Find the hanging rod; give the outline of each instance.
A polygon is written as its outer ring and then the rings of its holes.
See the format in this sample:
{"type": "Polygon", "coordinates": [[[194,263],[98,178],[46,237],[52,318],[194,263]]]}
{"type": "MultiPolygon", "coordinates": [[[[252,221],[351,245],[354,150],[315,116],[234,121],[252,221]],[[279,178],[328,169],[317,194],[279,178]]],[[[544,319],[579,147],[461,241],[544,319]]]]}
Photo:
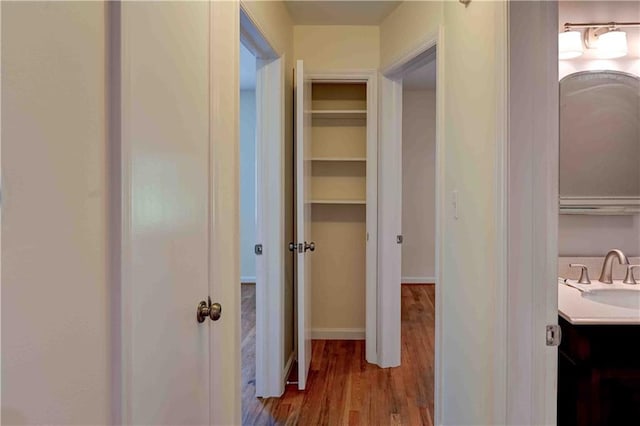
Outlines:
{"type": "Polygon", "coordinates": [[[595,22],[597,23],[565,23],[564,26],[565,29],[578,28],[589,28],[610,27],[618,28],[629,27],[640,27],[640,22],[599,22],[601,23],[595,22]]]}

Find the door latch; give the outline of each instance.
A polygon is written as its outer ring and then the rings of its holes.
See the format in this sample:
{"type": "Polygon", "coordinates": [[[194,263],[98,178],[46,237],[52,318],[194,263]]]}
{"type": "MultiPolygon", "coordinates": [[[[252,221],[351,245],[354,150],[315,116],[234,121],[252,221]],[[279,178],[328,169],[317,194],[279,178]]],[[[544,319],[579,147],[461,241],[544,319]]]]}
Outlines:
{"type": "Polygon", "coordinates": [[[397,235],[396,239],[397,243],[398,244],[402,244],[403,242],[403,235],[397,235]]]}
{"type": "Polygon", "coordinates": [[[561,342],[562,336],[562,332],[560,326],[556,324],[552,325],[546,325],[546,346],[559,346],[561,342]]]}
{"type": "Polygon", "coordinates": [[[254,248],[254,251],[256,255],[262,255],[263,253],[263,248],[262,244],[256,244],[254,248]]]}
{"type": "Polygon", "coordinates": [[[291,242],[288,244],[288,248],[290,252],[295,252],[297,247],[297,244],[293,242],[291,242]]]}

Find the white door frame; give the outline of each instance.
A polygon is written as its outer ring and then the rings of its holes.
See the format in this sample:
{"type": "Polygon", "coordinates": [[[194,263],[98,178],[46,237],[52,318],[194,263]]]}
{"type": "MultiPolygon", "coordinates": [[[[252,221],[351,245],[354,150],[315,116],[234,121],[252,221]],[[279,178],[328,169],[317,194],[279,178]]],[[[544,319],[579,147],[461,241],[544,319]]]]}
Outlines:
{"type": "Polygon", "coordinates": [[[378,228],[378,122],[377,70],[344,70],[336,71],[328,70],[319,72],[311,71],[307,74],[312,81],[323,82],[364,82],[367,86],[367,114],[366,191],[366,221],[367,243],[366,247],[365,322],[365,357],[368,363],[378,363],[378,347],[377,343],[378,335],[378,248],[377,240],[378,228]]]}
{"type": "Polygon", "coordinates": [[[210,64],[215,65],[209,67],[210,79],[210,227],[209,251],[210,261],[210,276],[209,285],[211,298],[222,305],[222,317],[210,326],[210,384],[211,388],[210,425],[241,424],[241,346],[239,232],[239,45],[239,0],[221,2],[210,1],[210,64]]]}
{"type": "Polygon", "coordinates": [[[264,253],[256,258],[256,397],[280,397],[284,392],[285,385],[284,344],[285,325],[284,292],[285,273],[284,208],[284,170],[285,140],[284,99],[284,56],[280,56],[269,43],[245,8],[240,5],[240,41],[257,57],[256,103],[256,244],[262,244],[264,253]]]}
{"type": "MultiPolygon", "coordinates": [[[[407,73],[432,60],[437,60],[436,95],[436,191],[435,209],[436,215],[435,246],[436,250],[435,269],[436,283],[442,283],[441,269],[441,253],[443,213],[444,154],[442,133],[444,112],[443,92],[444,82],[444,63],[439,52],[443,51],[443,27],[440,25],[438,32],[429,35],[413,49],[383,70],[380,77],[380,138],[379,149],[380,153],[379,176],[379,248],[380,258],[386,260],[378,265],[379,283],[379,365],[383,367],[400,366],[401,353],[401,246],[396,239],[402,232],[401,221],[402,207],[402,79],[407,73]]],[[[438,411],[440,392],[440,343],[442,328],[441,313],[442,293],[437,286],[436,291],[436,332],[435,377],[436,419],[438,411]]]]}
{"type": "Polygon", "coordinates": [[[545,346],[545,325],[558,323],[558,299],[557,276],[558,243],[559,123],[558,43],[557,34],[558,2],[511,2],[509,8],[509,52],[510,56],[509,79],[509,148],[508,167],[509,183],[508,206],[508,249],[507,257],[509,290],[508,301],[507,424],[534,425],[555,424],[557,407],[557,347],[545,346]]]}

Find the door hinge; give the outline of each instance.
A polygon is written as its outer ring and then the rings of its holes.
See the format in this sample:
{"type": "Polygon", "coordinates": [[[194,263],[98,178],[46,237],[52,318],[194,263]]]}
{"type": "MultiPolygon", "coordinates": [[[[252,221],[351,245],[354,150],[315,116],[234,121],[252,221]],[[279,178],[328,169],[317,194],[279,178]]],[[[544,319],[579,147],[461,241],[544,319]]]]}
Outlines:
{"type": "Polygon", "coordinates": [[[562,332],[560,326],[556,324],[557,325],[546,325],[546,346],[559,346],[561,342],[562,336],[562,332]]]}
{"type": "Polygon", "coordinates": [[[254,251],[256,255],[262,255],[263,253],[263,248],[262,244],[256,244],[254,248],[254,251]]]}

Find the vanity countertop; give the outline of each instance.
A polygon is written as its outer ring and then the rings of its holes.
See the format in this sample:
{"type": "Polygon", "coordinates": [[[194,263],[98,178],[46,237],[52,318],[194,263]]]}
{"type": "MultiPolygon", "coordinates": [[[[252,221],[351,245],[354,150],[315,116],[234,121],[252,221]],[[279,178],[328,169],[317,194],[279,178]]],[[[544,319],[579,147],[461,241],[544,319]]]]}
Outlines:
{"type": "Polygon", "coordinates": [[[566,285],[559,279],[558,307],[559,315],[574,325],[640,325],[640,291],[601,291],[590,293],[585,293],[575,288],[566,285]]]}

